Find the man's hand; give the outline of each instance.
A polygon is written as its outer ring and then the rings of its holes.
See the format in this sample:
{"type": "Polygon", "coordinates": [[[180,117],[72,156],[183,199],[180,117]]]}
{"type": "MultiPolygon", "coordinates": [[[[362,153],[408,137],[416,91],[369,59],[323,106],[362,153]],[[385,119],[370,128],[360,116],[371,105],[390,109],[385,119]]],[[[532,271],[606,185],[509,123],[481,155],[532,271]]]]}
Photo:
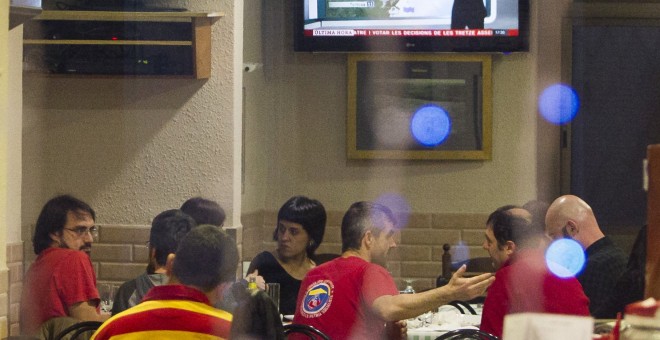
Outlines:
{"type": "Polygon", "coordinates": [[[386,328],[386,338],[390,340],[403,340],[407,339],[407,321],[403,320],[399,320],[401,321],[388,322],[386,328]]]}
{"type": "Polygon", "coordinates": [[[458,300],[465,301],[473,299],[484,294],[487,288],[494,282],[495,278],[490,272],[469,278],[464,278],[463,275],[466,270],[466,265],[463,265],[453,274],[451,279],[447,286],[452,295],[454,300],[458,300]]]}

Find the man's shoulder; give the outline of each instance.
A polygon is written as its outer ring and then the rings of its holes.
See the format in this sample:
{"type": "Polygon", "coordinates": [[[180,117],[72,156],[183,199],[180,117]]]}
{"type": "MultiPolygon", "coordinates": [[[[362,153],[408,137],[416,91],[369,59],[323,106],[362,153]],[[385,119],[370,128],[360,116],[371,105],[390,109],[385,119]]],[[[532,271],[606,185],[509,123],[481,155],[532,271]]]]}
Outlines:
{"type": "Polygon", "coordinates": [[[78,268],[81,266],[87,266],[91,267],[91,261],[88,255],[81,251],[62,248],[48,248],[40,253],[34,263],[31,265],[30,270],[38,270],[40,271],[46,269],[61,271],[65,271],[71,269],[78,268]]]}
{"type": "Polygon", "coordinates": [[[357,257],[352,256],[350,257],[339,257],[337,258],[322,264],[314,268],[309,271],[308,275],[312,275],[331,272],[352,273],[359,271],[363,271],[369,269],[383,268],[376,264],[369,262],[357,257]]]}
{"type": "Polygon", "coordinates": [[[625,266],[627,259],[627,255],[618,247],[614,243],[609,237],[605,236],[592,245],[587,251],[587,266],[597,266],[602,265],[604,266],[621,265],[625,266]]]}
{"type": "Polygon", "coordinates": [[[165,329],[165,323],[170,331],[183,332],[190,332],[191,336],[196,333],[220,336],[228,336],[231,325],[232,315],[227,312],[199,302],[173,299],[174,300],[164,300],[146,301],[128,309],[110,318],[97,332],[96,339],[108,339],[112,336],[121,335],[125,336],[136,335],[137,339],[157,335],[148,333],[160,329],[165,329]],[[164,327],[153,327],[157,324],[162,324],[164,327]]]}

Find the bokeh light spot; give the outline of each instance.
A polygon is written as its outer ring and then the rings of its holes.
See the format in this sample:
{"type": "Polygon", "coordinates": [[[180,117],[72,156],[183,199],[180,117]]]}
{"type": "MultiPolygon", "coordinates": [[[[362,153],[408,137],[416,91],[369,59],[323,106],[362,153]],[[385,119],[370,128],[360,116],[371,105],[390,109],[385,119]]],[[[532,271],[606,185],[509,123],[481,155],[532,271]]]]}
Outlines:
{"type": "Polygon", "coordinates": [[[451,129],[451,121],[447,112],[442,108],[436,105],[427,104],[418,108],[413,115],[410,125],[410,130],[414,138],[421,144],[427,147],[433,147],[442,143],[447,137],[451,129]]]}
{"type": "Polygon", "coordinates": [[[570,239],[564,238],[553,241],[546,251],[545,257],[547,266],[552,273],[559,277],[565,278],[574,276],[581,272],[584,266],[586,259],[584,251],[577,241],[570,239]]]}
{"type": "Polygon", "coordinates": [[[577,93],[569,86],[562,84],[556,84],[550,86],[543,91],[539,98],[538,107],[542,117],[551,123],[559,125],[568,123],[574,119],[579,109],[579,99],[577,93]]]}

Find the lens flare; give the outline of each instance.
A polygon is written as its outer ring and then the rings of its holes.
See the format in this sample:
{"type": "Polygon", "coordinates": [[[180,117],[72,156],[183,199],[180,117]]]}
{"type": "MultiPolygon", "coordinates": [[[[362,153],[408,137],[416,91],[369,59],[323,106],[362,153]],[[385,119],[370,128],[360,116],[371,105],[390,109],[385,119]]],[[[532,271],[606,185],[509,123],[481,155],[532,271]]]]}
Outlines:
{"type": "Polygon", "coordinates": [[[545,257],[547,266],[552,273],[559,277],[565,278],[574,276],[581,272],[584,266],[586,259],[584,251],[578,242],[571,239],[564,238],[553,241],[546,251],[545,257]]]}
{"type": "Polygon", "coordinates": [[[457,263],[464,262],[470,259],[470,250],[468,246],[461,240],[454,246],[453,246],[450,252],[452,255],[452,263],[457,263]]]}
{"type": "Polygon", "coordinates": [[[402,195],[395,193],[384,193],[374,201],[377,203],[384,205],[390,209],[394,213],[397,220],[397,228],[401,229],[407,226],[408,221],[411,210],[410,206],[407,201],[402,195]]]}
{"type": "Polygon", "coordinates": [[[410,131],[414,138],[422,145],[428,147],[433,147],[438,145],[445,141],[451,130],[451,120],[447,112],[442,108],[436,105],[431,104],[427,104],[418,108],[413,115],[410,125],[410,131]]]}
{"type": "Polygon", "coordinates": [[[550,86],[543,91],[539,98],[538,107],[542,117],[551,123],[559,125],[566,124],[573,120],[577,113],[580,105],[578,95],[570,86],[562,84],[556,84],[550,86]]]}

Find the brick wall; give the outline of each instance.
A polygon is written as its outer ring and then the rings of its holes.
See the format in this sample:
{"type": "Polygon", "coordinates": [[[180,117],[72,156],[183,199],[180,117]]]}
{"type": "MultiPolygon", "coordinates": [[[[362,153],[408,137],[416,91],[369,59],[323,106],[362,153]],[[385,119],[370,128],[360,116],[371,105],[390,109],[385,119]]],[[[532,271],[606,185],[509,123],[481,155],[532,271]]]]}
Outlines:
{"type": "Polygon", "coordinates": [[[23,242],[19,243],[7,244],[7,256],[8,278],[8,313],[7,317],[8,331],[8,335],[20,335],[19,320],[19,310],[21,295],[23,275],[23,242]]]}
{"type": "Polygon", "coordinates": [[[99,240],[92,247],[91,259],[97,274],[98,283],[113,283],[120,284],[126,281],[134,278],[145,272],[148,256],[148,250],[146,243],[149,239],[150,225],[136,226],[110,225],[99,225],[99,240]]]}
{"type": "Polygon", "coordinates": [[[8,318],[9,310],[9,270],[0,270],[0,338],[6,337],[9,333],[9,322],[8,318]]]}
{"type": "MultiPolygon", "coordinates": [[[[481,248],[484,239],[483,235],[487,214],[454,213],[450,214],[440,213],[416,213],[407,217],[408,222],[406,226],[401,232],[397,248],[390,252],[388,267],[400,289],[404,287],[403,279],[412,279],[414,289],[421,291],[434,287],[436,278],[441,272],[442,264],[443,244],[447,243],[451,245],[454,259],[488,256],[487,252],[481,248]]],[[[272,240],[272,234],[275,227],[277,212],[273,211],[249,213],[242,217],[243,231],[243,258],[248,261],[261,251],[274,249],[276,244],[272,240]]],[[[341,247],[340,225],[344,212],[328,212],[328,220],[323,242],[316,253],[340,253],[341,247]]],[[[406,220],[400,216],[398,220],[406,220]]]]}

